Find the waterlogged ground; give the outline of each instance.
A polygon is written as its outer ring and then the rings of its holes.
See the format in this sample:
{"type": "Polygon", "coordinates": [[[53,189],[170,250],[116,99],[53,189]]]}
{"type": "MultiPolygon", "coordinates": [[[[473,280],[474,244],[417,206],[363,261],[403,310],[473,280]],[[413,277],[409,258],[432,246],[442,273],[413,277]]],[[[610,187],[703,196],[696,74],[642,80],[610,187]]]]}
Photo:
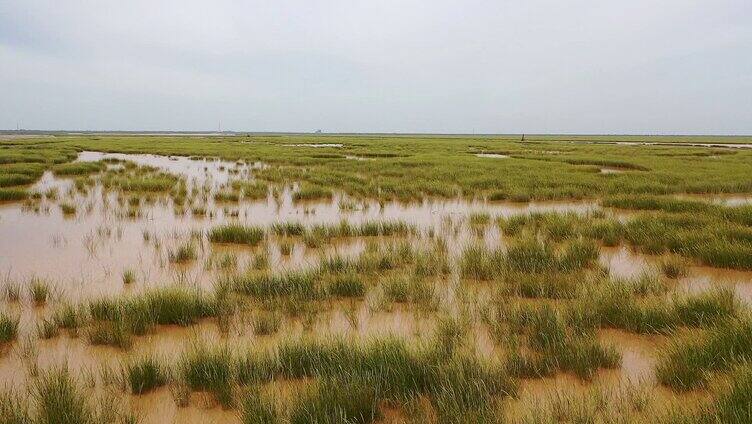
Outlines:
{"type": "MultiPolygon", "coordinates": [[[[177,369],[169,382],[139,395],[111,377],[128,361],[145,357],[160,357],[169,368],[197,343],[229,347],[231,352],[270,349],[285,341],[311,338],[327,341],[341,337],[356,343],[394,335],[414,346],[429,345],[448,328],[464,328],[460,350],[497,366],[526,356],[526,365],[508,366],[517,390],[495,393],[484,402],[493,404],[498,416],[529,423],[566,395],[579,396],[606,388],[626,387],[641,394],[629,405],[683,405],[687,408],[705,404],[713,396],[706,385],[682,392],[666,385],[656,372],[663,351],[676,340],[706,331],[707,316],[682,311],[668,327],[643,327],[611,321],[595,326],[594,343],[614,352],[616,362],[605,360],[583,372],[564,364],[531,365],[542,345],[533,345],[535,323],[514,324],[513,316],[525,316],[524,309],[543,305],[563,320],[571,302],[587,305],[602,294],[591,286],[610,283],[640,286],[625,293],[639,306],[659,298],[668,306],[694,296],[714,308],[717,299],[733,298],[731,308],[743,315],[752,301],[752,271],[741,267],[718,267],[679,255],[645,253],[625,240],[596,239],[594,257],[565,262],[581,252],[573,247],[591,228],[611,222],[630,224],[638,211],[605,206],[597,199],[522,202],[434,198],[410,202],[349,196],[338,190],[318,194],[303,182],[267,184],[256,175],[275,166],[259,161],[228,161],[196,157],[78,151],[72,164],[101,164],[101,169],[84,176],[47,171],[28,189],[33,194],[26,200],[0,202],[0,260],[5,314],[19,318],[18,335],[1,346],[0,377],[7,388],[23,393],[38,374],[64,364],[99,396],[112,395],[142,423],[214,423],[251,422],[244,407],[223,405],[212,388],[186,390],[177,369]],[[306,300],[265,299],[257,286],[239,290],[240,305],[188,323],[159,325],[126,341],[96,339],[90,327],[45,329],[42,324],[70,305],[83,309],[98,299],[127,298],[167,287],[190,288],[211,295],[229,281],[242,288],[243,276],[286,275],[319,270],[326,259],[352,260],[382,254],[381,261],[410,264],[344,272],[333,266],[323,278],[338,278],[354,271],[364,283],[365,291],[306,300]],[[493,255],[508,258],[530,237],[548,247],[561,264],[532,271],[524,267],[495,269],[493,255]],[[212,240],[210,233],[228,223],[264,230],[261,240],[250,243],[212,240]],[[355,229],[378,223],[393,225],[395,230],[340,232],[324,239],[313,239],[312,228],[341,229],[344,223],[355,229]],[[167,181],[160,189],[134,190],[122,177],[167,181]],[[420,274],[420,284],[399,288],[395,281],[420,274]],[[572,281],[551,290],[540,278],[572,281]],[[303,231],[284,233],[282,224],[300,224],[303,231]],[[544,224],[518,221],[532,216],[546,216],[544,224]],[[560,224],[552,216],[562,216],[582,227],[560,224]],[[255,194],[248,192],[238,183],[255,185],[255,194]]],[[[441,410],[423,393],[411,406],[379,401],[377,422],[442,421],[441,410]]],[[[262,398],[274,400],[276,410],[285,410],[318,383],[309,377],[277,378],[261,383],[262,398]]],[[[749,195],[673,196],[722,206],[746,205],[749,195]]],[[[486,161],[514,161],[505,153],[476,153],[486,161]]],[[[342,144],[289,143],[290,147],[342,148],[342,144]]],[[[618,176],[632,171],[604,165],[598,172],[618,176]]],[[[549,260],[532,255],[526,264],[549,260]]],[[[373,158],[347,155],[365,163],[373,158]]]]}
{"type": "MultiPolygon", "coordinates": [[[[264,167],[261,163],[250,165],[214,160],[194,160],[184,157],[167,157],[152,155],[103,154],[95,152],[82,152],[77,161],[95,161],[108,158],[128,161],[144,166],[150,166],[186,178],[188,185],[206,190],[200,213],[180,206],[178,214],[171,197],[151,194],[145,197],[104,190],[101,185],[95,184],[83,193],[75,191],[71,179],[58,178],[48,171],[31,189],[43,194],[53,188],[56,192],[54,200],[46,196],[32,205],[15,202],[0,205],[3,226],[0,230],[0,238],[14,242],[0,245],[0,268],[12,279],[27,279],[33,276],[62,281],[66,291],[72,294],[83,290],[85,295],[122,291],[122,270],[136,269],[140,281],[152,283],[170,281],[178,278],[197,283],[210,283],[216,276],[205,262],[225,253],[235,255],[240,263],[246,262],[259,249],[246,249],[231,245],[210,246],[203,240],[196,243],[202,260],[176,267],[168,262],[168,251],[196,235],[227,221],[266,227],[283,222],[294,222],[309,226],[317,224],[336,225],[344,220],[353,224],[374,221],[399,221],[416,226],[424,238],[430,233],[444,235],[454,244],[463,245],[477,236],[465,223],[471,214],[487,214],[492,218],[539,212],[570,212],[582,214],[599,209],[594,201],[513,203],[509,202],[470,202],[462,200],[429,200],[418,203],[380,202],[365,200],[350,200],[337,194],[329,200],[292,201],[296,186],[282,187],[278,193],[271,193],[264,199],[229,202],[215,201],[212,195],[229,184],[230,179],[252,179],[252,169],[264,167]],[[139,215],[134,217],[128,216],[124,199],[139,198],[139,215]],[[60,203],[77,205],[76,212],[65,214],[60,203]]],[[[355,254],[364,248],[363,239],[340,240],[324,249],[311,249],[298,242],[290,255],[282,257],[273,238],[267,247],[273,270],[290,269],[314,264],[330,250],[355,254]]],[[[497,228],[483,230],[483,239],[490,245],[501,243],[497,228]]]]}

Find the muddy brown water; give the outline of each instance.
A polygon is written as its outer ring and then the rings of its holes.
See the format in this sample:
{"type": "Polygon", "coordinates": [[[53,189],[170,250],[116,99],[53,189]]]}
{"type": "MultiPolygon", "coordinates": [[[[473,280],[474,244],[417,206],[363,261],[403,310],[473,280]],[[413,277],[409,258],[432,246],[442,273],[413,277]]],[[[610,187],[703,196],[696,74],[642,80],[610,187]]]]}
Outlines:
{"type": "MultiPolygon", "coordinates": [[[[255,336],[249,324],[254,315],[240,314],[226,335],[220,332],[216,324],[207,320],[191,327],[163,326],[150,335],[138,337],[130,351],[90,345],[84,336],[61,332],[61,336],[34,342],[34,349],[26,349],[26,339],[35,332],[36,321],[53,313],[59,298],[72,301],[143,290],[154,285],[178,283],[209,287],[225,272],[212,266],[225,255],[234,255],[238,269],[243,269],[255,253],[267,249],[274,272],[314,266],[322,256],[335,253],[355,256],[366,248],[367,239],[343,239],[321,248],[309,249],[297,239],[291,256],[280,255],[279,238],[271,236],[257,248],[211,244],[201,234],[220,223],[233,222],[267,227],[275,223],[293,221],[308,225],[400,220],[418,227],[419,233],[406,239],[415,245],[426,244],[432,233],[444,237],[458,254],[464,245],[479,240],[492,247],[504,242],[495,225],[478,233],[466,223],[471,214],[487,214],[492,218],[537,212],[570,212],[584,214],[600,209],[595,201],[544,202],[517,203],[434,199],[408,203],[351,199],[337,193],[331,200],[293,202],[294,185],[270,193],[266,199],[233,203],[216,203],[210,195],[236,179],[253,179],[253,172],[265,164],[151,155],[81,152],[79,161],[94,161],[108,158],[126,160],[184,177],[190,186],[207,187],[206,215],[176,214],[170,197],[156,194],[153,203],[141,202],[140,215],[132,218],[122,214],[126,206],[117,198],[129,196],[96,184],[83,193],[74,189],[73,180],[46,173],[31,189],[43,193],[54,187],[59,195],[26,204],[19,202],[0,203],[0,281],[19,283],[23,295],[32,277],[47,279],[54,288],[53,298],[46,307],[31,307],[28,301],[4,303],[4,309],[21,316],[19,341],[5,347],[0,359],[0,375],[7,386],[24,386],[30,356],[40,369],[64,362],[80,373],[107,365],[118,366],[124,359],[150,353],[172,358],[196,338],[242,346],[270,346],[280,339],[310,333],[326,337],[341,335],[368,337],[393,334],[417,340],[431,334],[437,318],[399,303],[386,309],[376,308],[371,295],[358,302],[328,302],[309,324],[303,318],[285,319],[279,332],[272,336],[255,336]],[[193,238],[199,258],[181,266],[168,261],[168,251],[193,238]],[[137,282],[124,286],[121,276],[126,269],[135,270],[137,282]],[[64,215],[59,204],[66,202],[77,205],[75,214],[64,215]],[[355,204],[355,208],[340,208],[342,201],[355,204]]],[[[238,422],[237,412],[223,410],[195,395],[188,407],[177,407],[169,389],[164,388],[143,396],[125,396],[125,400],[145,423],[170,422],[238,422]]],[[[601,331],[598,338],[623,352],[622,368],[597,374],[596,382],[637,382],[655,387],[653,372],[656,350],[664,341],[656,337],[637,336],[617,331],[601,331]]],[[[677,286],[690,292],[706,290],[721,283],[733,288],[742,300],[752,301],[752,273],[691,266],[689,275],[677,281],[677,286]]],[[[662,258],[641,255],[624,246],[602,249],[600,260],[614,275],[632,277],[655,269],[662,258]]],[[[455,311],[460,284],[456,275],[434,280],[444,309],[455,311]]],[[[522,402],[571,379],[565,375],[555,378],[523,382],[522,402]]],[[[495,357],[499,353],[489,334],[476,327],[473,346],[482,356],[495,357]]]]}
{"type": "MultiPolygon", "coordinates": [[[[235,203],[217,203],[208,195],[206,216],[178,215],[174,213],[172,199],[159,195],[154,203],[140,205],[141,216],[133,218],[121,216],[125,207],[118,202],[118,194],[96,185],[85,194],[72,191],[72,180],[54,177],[49,171],[32,187],[32,191],[44,192],[53,187],[58,189],[58,199],[42,199],[33,210],[17,202],[0,204],[0,274],[10,280],[27,280],[33,276],[47,279],[65,288],[65,292],[110,293],[122,290],[122,274],[125,269],[135,270],[138,281],[147,284],[177,280],[204,283],[215,278],[217,273],[205,270],[206,260],[216,253],[234,253],[241,264],[260,249],[269,249],[274,267],[289,269],[314,263],[322,254],[363,249],[363,241],[352,240],[322,249],[308,249],[298,241],[290,258],[279,255],[276,238],[271,238],[270,243],[254,249],[224,246],[211,246],[205,242],[196,242],[200,259],[186,266],[176,266],[168,261],[168,251],[189,240],[191,234],[200,234],[215,226],[229,221],[265,227],[280,222],[299,222],[305,225],[336,224],[343,220],[353,223],[400,220],[436,234],[445,234],[456,241],[468,240],[473,234],[461,224],[472,213],[486,213],[493,217],[544,211],[585,213],[599,208],[594,201],[507,203],[455,200],[429,200],[417,203],[388,202],[381,205],[377,202],[355,200],[356,210],[340,210],[340,195],[325,201],[293,202],[294,188],[286,187],[279,197],[235,203]],[[78,206],[75,214],[65,215],[58,204],[66,202],[78,206]],[[238,218],[227,216],[237,212],[238,218]]],[[[91,161],[109,158],[127,160],[185,177],[189,182],[217,190],[235,178],[250,179],[254,170],[264,165],[149,155],[106,154],[95,152],[82,152],[78,160],[91,161]]],[[[491,233],[489,243],[499,235],[491,233]]]]}
{"type": "MultiPolygon", "coordinates": [[[[738,299],[747,304],[752,306],[752,272],[749,271],[690,265],[686,275],[677,279],[675,288],[677,292],[690,294],[702,292],[717,288],[727,288],[733,291],[738,299]]],[[[599,260],[601,264],[609,269],[611,275],[624,278],[636,278],[645,273],[660,273],[660,265],[667,257],[637,253],[626,245],[616,247],[601,247],[601,252],[599,260]]]]}

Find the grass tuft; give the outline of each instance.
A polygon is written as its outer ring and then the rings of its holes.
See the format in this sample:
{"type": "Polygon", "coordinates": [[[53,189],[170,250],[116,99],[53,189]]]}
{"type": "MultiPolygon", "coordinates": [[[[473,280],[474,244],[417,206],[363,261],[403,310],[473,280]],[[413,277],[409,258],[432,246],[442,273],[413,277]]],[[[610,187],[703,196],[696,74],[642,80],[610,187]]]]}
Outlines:
{"type": "Polygon", "coordinates": [[[305,299],[312,300],[318,298],[321,293],[318,286],[319,274],[309,271],[301,271],[299,272],[291,272],[277,275],[269,274],[240,276],[235,278],[233,285],[236,291],[243,294],[259,298],[294,297],[300,299],[305,299]]]}
{"type": "Polygon", "coordinates": [[[95,424],[95,418],[86,396],[80,385],[70,374],[66,367],[45,372],[36,380],[33,391],[36,402],[36,411],[35,422],[41,424],[95,424]]]}
{"type": "Polygon", "coordinates": [[[205,390],[211,392],[224,407],[229,407],[233,406],[232,386],[235,364],[227,346],[209,347],[202,342],[193,342],[183,355],[179,364],[180,375],[191,390],[196,391],[201,391],[205,390]]]}
{"type": "Polygon", "coordinates": [[[280,421],[274,404],[263,399],[260,394],[258,388],[252,388],[246,390],[241,399],[241,403],[240,407],[242,424],[274,424],[280,421]]]}
{"type": "Polygon", "coordinates": [[[182,263],[191,261],[196,259],[198,256],[195,245],[192,241],[188,241],[181,244],[174,249],[169,252],[168,257],[171,262],[178,263],[182,263]]]}
{"type": "Polygon", "coordinates": [[[237,224],[227,224],[222,226],[216,227],[210,230],[208,237],[211,242],[220,243],[247,244],[245,245],[255,246],[263,240],[265,233],[262,228],[250,226],[245,226],[237,224]]]}
{"type": "Polygon", "coordinates": [[[123,371],[127,381],[131,392],[138,395],[143,394],[162,386],[166,384],[168,380],[168,374],[162,362],[153,356],[146,356],[130,362],[125,365],[123,371]]]}
{"type": "Polygon", "coordinates": [[[130,269],[127,269],[123,271],[122,278],[122,282],[127,285],[134,283],[136,280],[136,274],[134,270],[130,269]]]}
{"type": "Polygon", "coordinates": [[[700,335],[691,335],[673,342],[661,352],[656,369],[656,375],[660,383],[679,391],[683,391],[706,387],[710,372],[724,372],[730,370],[734,365],[752,361],[752,320],[748,317],[725,320],[717,326],[700,335]]]}
{"type": "Polygon", "coordinates": [[[29,291],[32,302],[36,305],[39,306],[45,305],[48,300],[50,295],[50,288],[48,283],[44,280],[37,278],[32,278],[30,282],[29,291]]]}
{"type": "Polygon", "coordinates": [[[0,313],[0,343],[7,343],[12,341],[16,339],[18,332],[19,318],[11,316],[6,313],[0,313]]]}
{"type": "Polygon", "coordinates": [[[0,415],[3,424],[34,424],[34,421],[30,413],[28,403],[26,397],[12,391],[5,389],[0,394],[0,415]]]}
{"type": "Polygon", "coordinates": [[[282,320],[280,315],[274,312],[262,312],[257,314],[253,322],[253,329],[255,335],[262,336],[274,334],[279,330],[282,320]]]}
{"type": "Polygon", "coordinates": [[[688,271],[686,263],[680,259],[676,258],[671,258],[663,261],[660,265],[661,270],[664,275],[668,278],[675,279],[683,277],[687,275],[688,271]]]}
{"type": "Polygon", "coordinates": [[[361,278],[359,278],[357,274],[351,273],[334,276],[328,283],[326,289],[327,293],[331,296],[340,297],[361,297],[365,295],[366,289],[365,285],[361,278]]]}

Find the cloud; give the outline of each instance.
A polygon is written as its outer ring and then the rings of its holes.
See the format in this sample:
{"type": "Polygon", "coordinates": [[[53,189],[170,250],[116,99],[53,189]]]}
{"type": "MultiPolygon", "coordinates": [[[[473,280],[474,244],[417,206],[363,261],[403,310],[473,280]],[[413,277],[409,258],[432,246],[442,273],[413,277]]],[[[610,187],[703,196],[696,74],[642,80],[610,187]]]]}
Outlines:
{"type": "Polygon", "coordinates": [[[518,2],[514,1],[264,1],[235,2],[163,1],[70,1],[10,0],[0,5],[0,128],[13,128],[18,120],[27,128],[56,129],[214,129],[220,119],[224,128],[240,130],[325,131],[689,133],[752,133],[752,23],[752,4],[746,1],[716,1],[684,0],[613,2],[591,0],[518,2]]]}

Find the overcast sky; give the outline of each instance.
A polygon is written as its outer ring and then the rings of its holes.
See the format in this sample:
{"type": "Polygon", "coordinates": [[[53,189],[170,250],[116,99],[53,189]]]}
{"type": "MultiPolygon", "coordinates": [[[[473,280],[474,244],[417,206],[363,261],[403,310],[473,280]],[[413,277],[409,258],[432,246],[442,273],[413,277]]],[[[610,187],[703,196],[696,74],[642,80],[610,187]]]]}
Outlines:
{"type": "Polygon", "coordinates": [[[511,133],[680,133],[752,134],[752,0],[602,0],[494,1],[466,0],[290,1],[121,1],[0,0],[0,128],[63,129],[108,130],[215,130],[220,123],[225,130],[272,131],[511,133]]]}

